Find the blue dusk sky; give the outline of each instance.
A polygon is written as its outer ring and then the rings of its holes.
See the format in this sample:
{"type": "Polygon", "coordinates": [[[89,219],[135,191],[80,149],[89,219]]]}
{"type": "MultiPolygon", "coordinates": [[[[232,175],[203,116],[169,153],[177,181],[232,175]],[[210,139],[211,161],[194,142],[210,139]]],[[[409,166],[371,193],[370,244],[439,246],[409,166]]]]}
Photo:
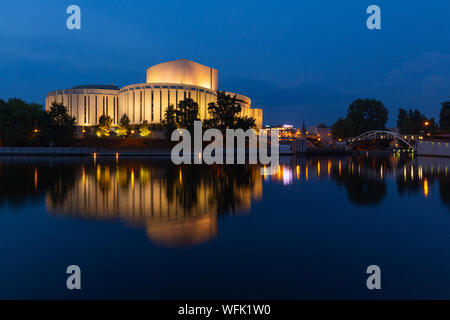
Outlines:
{"type": "Polygon", "coordinates": [[[339,116],[344,116],[349,104],[356,98],[378,98],[390,110],[388,126],[395,126],[398,108],[419,108],[426,116],[438,118],[440,103],[450,97],[450,0],[415,1],[355,1],[301,1],[229,1],[121,1],[117,0],[31,1],[2,1],[0,9],[0,98],[19,97],[27,101],[43,103],[47,92],[83,84],[115,84],[119,86],[145,82],[145,68],[155,64],[181,58],[186,58],[219,70],[219,88],[250,96],[253,107],[261,107],[264,111],[264,124],[290,123],[301,126],[303,119],[307,126],[324,122],[331,125],[339,116]],[[67,30],[66,25],[66,8],[73,3],[81,7],[82,30],[67,30]],[[368,30],[366,26],[366,7],[376,3],[381,9],[381,30],[368,30]]]}

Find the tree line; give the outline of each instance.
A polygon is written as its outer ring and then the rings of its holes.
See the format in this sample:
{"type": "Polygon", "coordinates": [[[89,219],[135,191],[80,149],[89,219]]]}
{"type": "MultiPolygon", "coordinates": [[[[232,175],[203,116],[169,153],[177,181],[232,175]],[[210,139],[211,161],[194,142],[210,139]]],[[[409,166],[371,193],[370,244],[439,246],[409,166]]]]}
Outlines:
{"type": "MultiPolygon", "coordinates": [[[[76,140],[76,118],[69,115],[66,107],[59,103],[53,103],[47,112],[40,104],[28,103],[22,100],[14,98],[6,102],[0,99],[0,146],[70,146],[76,140]]],[[[189,98],[179,101],[178,106],[169,105],[166,110],[161,124],[150,124],[146,121],[133,127],[127,114],[122,115],[117,128],[112,126],[113,119],[107,115],[100,116],[99,123],[94,129],[95,134],[100,138],[114,136],[125,138],[138,133],[142,137],[148,137],[153,129],[164,130],[166,137],[170,139],[172,132],[178,128],[183,128],[193,132],[194,121],[199,121],[199,106],[193,99],[189,98]]],[[[240,128],[244,130],[256,127],[254,118],[240,115],[242,109],[235,96],[231,96],[222,91],[217,91],[217,101],[208,104],[209,119],[203,120],[203,127],[208,128],[217,128],[224,133],[226,129],[235,129],[240,128]]]]}
{"type": "MultiPolygon", "coordinates": [[[[373,99],[357,99],[350,104],[345,118],[339,118],[331,127],[331,134],[337,139],[353,137],[357,136],[367,131],[376,130],[386,130],[386,123],[388,119],[388,111],[380,100],[373,99]]],[[[428,118],[418,110],[406,110],[400,107],[397,118],[397,127],[400,134],[429,135],[450,130],[450,101],[441,102],[441,108],[439,122],[437,124],[434,118],[428,118]]]]}
{"type": "Polygon", "coordinates": [[[75,118],[70,116],[67,111],[66,107],[61,104],[54,103],[47,112],[41,105],[34,103],[27,103],[21,99],[13,98],[6,102],[0,99],[0,146],[66,146],[72,144],[75,138],[76,127],[75,124],[75,118]]]}

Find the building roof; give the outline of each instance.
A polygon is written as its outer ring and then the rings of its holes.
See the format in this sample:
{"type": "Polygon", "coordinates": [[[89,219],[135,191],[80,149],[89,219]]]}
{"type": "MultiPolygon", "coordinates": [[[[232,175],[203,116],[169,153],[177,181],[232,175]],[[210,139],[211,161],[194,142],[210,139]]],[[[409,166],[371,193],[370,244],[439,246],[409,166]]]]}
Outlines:
{"type": "Polygon", "coordinates": [[[100,85],[93,84],[89,85],[79,85],[71,88],[74,89],[104,89],[115,90],[119,90],[119,87],[115,85],[100,85]]]}

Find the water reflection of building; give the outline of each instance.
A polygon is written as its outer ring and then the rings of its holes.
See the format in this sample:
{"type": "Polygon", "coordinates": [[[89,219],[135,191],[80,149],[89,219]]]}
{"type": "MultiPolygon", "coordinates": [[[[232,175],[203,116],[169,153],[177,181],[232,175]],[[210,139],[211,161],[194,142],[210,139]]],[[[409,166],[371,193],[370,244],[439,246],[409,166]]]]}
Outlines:
{"type": "Polygon", "coordinates": [[[47,195],[47,206],[49,211],[59,214],[77,215],[84,218],[107,219],[119,218],[133,225],[145,226],[148,237],[155,243],[171,246],[199,244],[217,236],[217,215],[231,208],[234,214],[250,210],[252,200],[262,198],[262,183],[258,168],[246,167],[246,172],[227,173],[226,180],[222,179],[220,168],[160,166],[100,164],[93,166],[83,166],[81,172],[74,185],[63,198],[55,201],[47,195]],[[250,176],[242,180],[242,173],[250,176]],[[219,184],[218,179],[227,182],[219,184]]]}

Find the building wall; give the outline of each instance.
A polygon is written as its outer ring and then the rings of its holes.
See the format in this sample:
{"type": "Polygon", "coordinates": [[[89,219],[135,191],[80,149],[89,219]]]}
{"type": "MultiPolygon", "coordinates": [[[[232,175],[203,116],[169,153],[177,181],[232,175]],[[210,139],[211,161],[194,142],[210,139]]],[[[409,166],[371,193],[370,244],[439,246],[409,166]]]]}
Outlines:
{"type": "MultiPolygon", "coordinates": [[[[124,87],[119,90],[93,89],[77,89],[57,90],[49,93],[46,99],[46,110],[48,110],[53,102],[61,103],[67,107],[70,115],[76,118],[77,125],[84,126],[89,126],[98,125],[98,119],[104,114],[110,116],[113,120],[113,125],[118,125],[119,121],[123,114],[127,114],[130,119],[131,124],[140,124],[145,120],[151,123],[160,123],[164,116],[165,110],[169,104],[177,106],[180,101],[190,97],[199,104],[199,115],[201,120],[208,118],[208,103],[216,101],[216,92],[201,87],[184,85],[172,85],[165,83],[149,84],[148,83],[131,85],[124,87]]],[[[227,92],[227,94],[235,95],[241,105],[242,109],[241,115],[255,118],[257,127],[262,128],[262,109],[252,109],[250,106],[251,101],[248,97],[241,95],[227,92]]]]}
{"type": "Polygon", "coordinates": [[[110,115],[113,120],[113,124],[117,124],[119,119],[117,114],[118,94],[117,96],[119,90],[99,89],[68,89],[64,90],[56,90],[47,94],[45,107],[48,111],[53,102],[61,103],[66,106],[70,115],[76,118],[77,124],[81,126],[90,126],[98,124],[98,120],[102,114],[110,115]]]}
{"type": "Polygon", "coordinates": [[[439,156],[450,157],[450,144],[446,142],[428,141],[418,141],[417,144],[417,153],[418,155],[439,156]]]}
{"type": "Polygon", "coordinates": [[[216,91],[218,90],[218,72],[217,70],[186,59],[181,59],[179,60],[171,61],[155,65],[147,69],[147,83],[159,83],[180,84],[184,84],[198,86],[211,90],[216,91]]]}

